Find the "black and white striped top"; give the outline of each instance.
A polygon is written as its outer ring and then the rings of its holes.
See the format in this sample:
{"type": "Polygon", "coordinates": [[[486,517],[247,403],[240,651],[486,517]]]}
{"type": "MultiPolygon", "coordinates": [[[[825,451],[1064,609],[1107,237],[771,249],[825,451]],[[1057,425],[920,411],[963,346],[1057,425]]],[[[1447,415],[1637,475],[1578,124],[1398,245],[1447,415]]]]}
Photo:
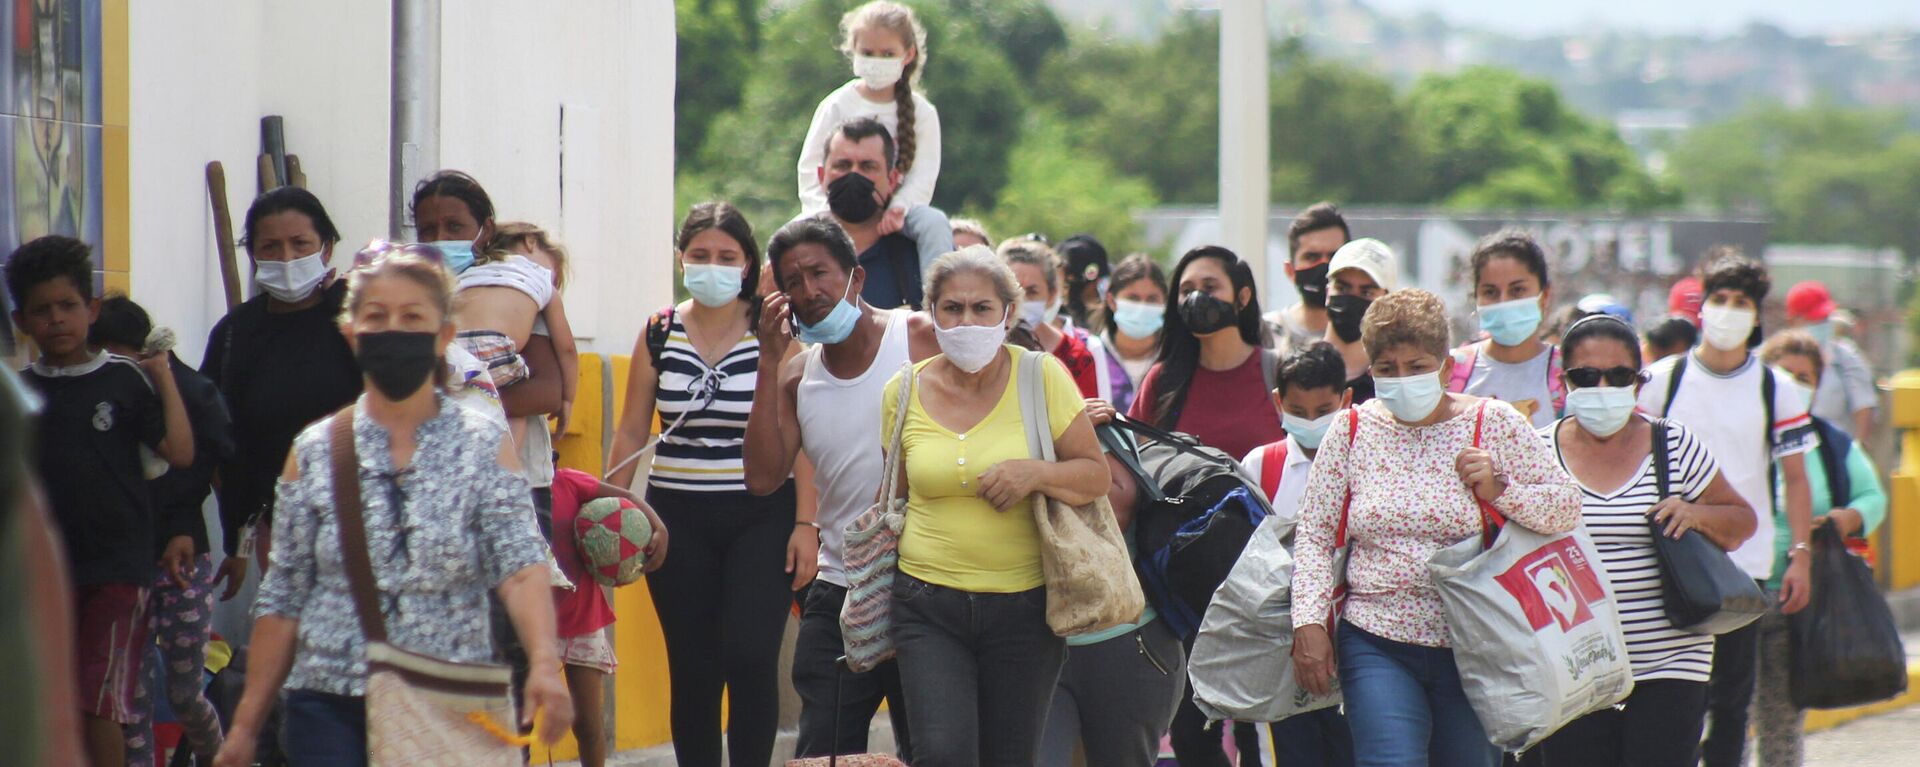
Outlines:
{"type": "Polygon", "coordinates": [[[661,355],[656,400],[662,430],[672,429],[659,443],[648,482],[654,487],[695,492],[744,492],[743,441],[756,384],[759,355],[758,340],[751,331],[743,335],[715,366],[709,367],[691,342],[679,312],[673,312],[665,347],[661,355]]]}
{"type": "MultiPolygon", "coordinates": [[[[1583,522],[1602,560],[1616,596],[1635,682],[1665,679],[1707,682],[1712,662],[1713,636],[1684,633],[1674,628],[1665,616],[1660,569],[1654,552],[1647,512],[1659,500],[1651,453],[1634,476],[1622,487],[1602,492],[1589,487],[1570,471],[1583,493],[1583,522]]],[[[1679,423],[1668,422],[1669,490],[1687,501],[1698,501],[1720,469],[1703,443],[1679,423]]],[[[1540,430],[1565,470],[1568,464],[1557,440],[1559,421],[1540,430]]]]}

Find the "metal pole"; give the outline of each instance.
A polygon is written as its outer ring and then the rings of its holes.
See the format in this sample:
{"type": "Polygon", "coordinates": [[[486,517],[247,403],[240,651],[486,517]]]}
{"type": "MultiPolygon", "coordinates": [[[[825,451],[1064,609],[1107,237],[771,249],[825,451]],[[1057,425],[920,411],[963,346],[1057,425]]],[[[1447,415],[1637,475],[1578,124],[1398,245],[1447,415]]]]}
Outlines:
{"type": "Polygon", "coordinates": [[[389,236],[396,240],[412,240],[413,230],[407,211],[412,184],[439,166],[441,0],[394,0],[392,5],[390,179],[389,236]]]}
{"type": "Polygon", "coordinates": [[[1220,0],[1220,80],[1219,201],[1223,244],[1247,261],[1264,296],[1266,283],[1269,200],[1269,152],[1268,35],[1265,0],[1220,0]]]}

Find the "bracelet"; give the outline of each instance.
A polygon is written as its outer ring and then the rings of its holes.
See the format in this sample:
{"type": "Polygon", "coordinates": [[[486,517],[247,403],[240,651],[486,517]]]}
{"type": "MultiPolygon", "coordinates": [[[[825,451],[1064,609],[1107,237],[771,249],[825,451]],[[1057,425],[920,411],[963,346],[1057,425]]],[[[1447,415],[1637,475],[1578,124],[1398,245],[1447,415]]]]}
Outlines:
{"type": "Polygon", "coordinates": [[[1809,544],[1804,541],[1799,543],[1795,543],[1787,550],[1787,557],[1791,560],[1797,554],[1803,554],[1810,553],[1811,549],[1809,544]]]}
{"type": "Polygon", "coordinates": [[[820,525],[817,522],[808,520],[796,520],[794,525],[799,526],[804,525],[818,530],[822,529],[820,525]]]}

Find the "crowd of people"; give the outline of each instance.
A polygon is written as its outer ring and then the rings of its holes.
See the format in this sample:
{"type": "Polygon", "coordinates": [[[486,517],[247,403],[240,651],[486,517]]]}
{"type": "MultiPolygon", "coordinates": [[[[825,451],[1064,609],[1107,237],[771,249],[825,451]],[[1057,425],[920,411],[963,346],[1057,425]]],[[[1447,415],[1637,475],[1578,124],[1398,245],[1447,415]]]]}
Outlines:
{"type": "Polygon", "coordinates": [[[706,202],[687,210],[673,245],[684,300],[653,311],[634,346],[623,411],[599,476],[554,467],[553,437],[571,418],[580,360],[564,307],[568,252],[549,230],[503,218],[477,178],[447,169],[419,181],[410,202],[418,244],[373,242],[349,258],[320,198],[291,185],[260,194],[242,222],[255,293],[215,324],[197,370],[171,353],[172,335],[128,297],[95,295],[89,243],[55,235],[26,242],[6,259],[6,288],[35,357],[9,385],[32,416],[36,478],[64,561],[63,596],[32,601],[44,643],[71,657],[71,675],[41,680],[55,727],[48,748],[102,765],[153,763],[156,681],[185,733],[180,747],[220,766],[366,764],[372,655],[388,644],[452,663],[510,666],[520,726],[549,744],[571,729],[588,767],[607,763],[603,686],[618,664],[606,633],[615,616],[573,536],[589,501],[611,499],[643,516],[650,536],[637,552],[666,645],[673,750],[682,766],[765,765],[776,757],[782,625],[799,615],[790,682],[800,697],[798,757],[866,752],[870,721],[885,704],[899,756],[913,765],[1153,765],[1168,747],[1182,766],[1261,763],[1259,722],[1212,723],[1192,699],[1185,668],[1195,635],[1152,599],[1131,621],[1065,637],[1051,627],[1046,550],[1029,498],[1108,508],[1138,558],[1147,492],[1124,466],[1122,423],[1178,433],[1232,458],[1295,533],[1291,665],[1308,694],[1341,689],[1345,703],[1266,724],[1278,765],[1742,765],[1754,726],[1762,765],[1799,764],[1801,714],[1787,694],[1787,616],[1809,605],[1809,535],[1822,524],[1858,539],[1885,520],[1887,498],[1860,441],[1873,423],[1873,372],[1835,323],[1838,307],[1818,282],[1787,290],[1788,329],[1765,337],[1758,318],[1773,285],[1762,263],[1718,248],[1673,287],[1672,315],[1641,327],[1608,296],[1556,297],[1548,252],[1527,232],[1503,229],[1477,243],[1459,297],[1409,287],[1391,247],[1353,234],[1335,205],[1312,205],[1288,227],[1285,270],[1300,300],[1265,314],[1250,264],[1222,246],[1194,247],[1167,269],[1145,253],[1112,260],[1096,236],[1027,234],[996,242],[981,224],[930,207],[941,160],[938,111],[915,86],[928,58],[926,32],[905,6],[876,1],[847,14],[840,31],[855,78],[821,101],[797,162],[800,215],[763,240],[732,204],[706,202]],[[1601,556],[1620,614],[1635,690],[1622,704],[1581,716],[1524,753],[1502,755],[1468,703],[1428,558],[1482,531],[1484,508],[1540,534],[1583,530],[1601,556]],[[1765,618],[1720,636],[1687,633],[1666,619],[1652,536],[1692,531],[1721,547],[1771,598],[1765,618]],[[233,598],[252,570],[262,574],[240,699],[217,712],[202,682],[215,600],[233,598]],[[876,503],[904,507],[893,567],[877,582],[848,539],[876,503]],[[887,603],[892,657],[864,671],[848,667],[849,619],[876,594],[887,603]],[[1480,333],[1456,340],[1448,304],[1472,311],[1480,333]],[[218,533],[201,521],[210,494],[218,504],[218,533]]]}

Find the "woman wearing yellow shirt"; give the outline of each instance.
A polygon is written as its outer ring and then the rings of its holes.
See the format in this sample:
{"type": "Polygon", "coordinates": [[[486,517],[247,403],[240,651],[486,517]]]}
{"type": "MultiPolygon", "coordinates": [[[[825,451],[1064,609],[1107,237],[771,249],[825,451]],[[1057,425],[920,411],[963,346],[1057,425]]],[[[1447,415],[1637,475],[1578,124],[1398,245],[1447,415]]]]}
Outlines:
{"type": "MultiPolygon", "coordinates": [[[[892,611],[892,629],[918,767],[1035,764],[1043,720],[1064,656],[1064,642],[1047,627],[1039,538],[1028,499],[1037,492],[1071,504],[1086,504],[1105,494],[1111,480],[1075,382],[1057,359],[1043,359],[1049,430],[1059,460],[1052,463],[1030,458],[1018,397],[1017,347],[1004,344],[1020,289],[1008,266],[985,247],[972,246],[937,259],[926,278],[925,292],[942,354],[917,365],[904,428],[901,481],[908,497],[892,611]]],[[[883,399],[883,446],[892,433],[902,375],[894,376],[883,399]]]]}

